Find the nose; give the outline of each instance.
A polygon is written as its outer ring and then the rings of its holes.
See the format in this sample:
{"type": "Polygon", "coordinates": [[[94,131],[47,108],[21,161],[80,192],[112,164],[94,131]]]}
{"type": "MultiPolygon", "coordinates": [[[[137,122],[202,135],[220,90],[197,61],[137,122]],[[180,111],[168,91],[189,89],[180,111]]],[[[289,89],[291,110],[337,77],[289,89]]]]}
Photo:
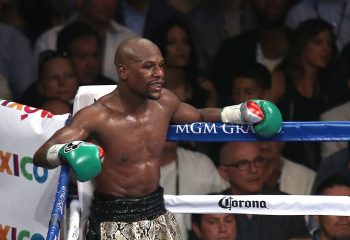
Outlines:
{"type": "Polygon", "coordinates": [[[60,77],[58,82],[59,86],[65,86],[67,81],[65,80],[68,80],[64,77],[60,77]]]}
{"type": "Polygon", "coordinates": [[[249,165],[250,167],[250,172],[256,172],[257,171],[256,162],[254,161],[249,163],[251,164],[249,165]]]}
{"type": "Polygon", "coordinates": [[[325,42],[323,45],[323,50],[327,52],[329,55],[332,51],[332,47],[330,42],[325,42]]]}
{"type": "Polygon", "coordinates": [[[227,230],[226,223],[224,222],[220,222],[219,224],[219,228],[220,232],[226,232],[227,230]]]}
{"type": "Polygon", "coordinates": [[[153,73],[154,76],[156,77],[163,78],[164,76],[164,71],[162,67],[160,66],[155,66],[153,73]]]}

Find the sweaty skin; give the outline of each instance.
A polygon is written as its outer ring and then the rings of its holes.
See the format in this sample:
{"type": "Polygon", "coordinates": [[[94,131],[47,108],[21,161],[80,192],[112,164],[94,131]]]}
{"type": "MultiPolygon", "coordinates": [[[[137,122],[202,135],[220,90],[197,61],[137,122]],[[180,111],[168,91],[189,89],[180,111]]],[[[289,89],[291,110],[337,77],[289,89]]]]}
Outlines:
{"type": "Polygon", "coordinates": [[[121,43],[116,52],[115,64],[120,79],[117,89],[103,97],[93,104],[79,111],[73,118],[71,124],[59,130],[45,143],[38,149],[33,158],[34,164],[42,167],[54,168],[46,159],[46,153],[49,147],[55,144],[61,144],[76,140],[85,140],[90,136],[106,151],[101,173],[95,179],[95,191],[116,196],[126,197],[147,195],[155,191],[159,185],[160,173],[160,156],[166,141],[167,130],[170,123],[179,124],[201,121],[216,122],[220,121],[220,115],[221,109],[215,108],[197,109],[192,106],[182,102],[171,92],[163,88],[164,82],[164,60],[157,46],[144,38],[134,38],[121,43]]]}

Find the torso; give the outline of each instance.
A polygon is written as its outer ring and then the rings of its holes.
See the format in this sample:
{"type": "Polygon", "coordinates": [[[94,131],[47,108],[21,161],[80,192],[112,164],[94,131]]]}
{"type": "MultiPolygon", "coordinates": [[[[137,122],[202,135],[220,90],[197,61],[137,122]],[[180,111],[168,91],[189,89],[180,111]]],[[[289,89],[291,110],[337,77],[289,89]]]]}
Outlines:
{"type": "Polygon", "coordinates": [[[106,114],[105,120],[93,127],[92,133],[94,138],[103,148],[105,152],[105,157],[102,167],[102,171],[95,180],[95,190],[102,193],[118,196],[140,196],[148,194],[156,190],[159,184],[160,172],[160,155],[166,140],[167,129],[170,121],[173,109],[172,105],[162,101],[149,100],[147,107],[142,113],[129,114],[120,110],[108,108],[108,105],[113,104],[108,97],[97,102],[101,108],[102,114],[106,114]]]}

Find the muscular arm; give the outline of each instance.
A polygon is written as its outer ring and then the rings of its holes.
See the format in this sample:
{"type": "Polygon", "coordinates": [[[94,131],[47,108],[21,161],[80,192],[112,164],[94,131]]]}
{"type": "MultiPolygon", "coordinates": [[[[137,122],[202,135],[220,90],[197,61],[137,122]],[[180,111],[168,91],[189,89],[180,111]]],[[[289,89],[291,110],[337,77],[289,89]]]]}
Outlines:
{"type": "Polygon", "coordinates": [[[46,152],[52,145],[57,144],[65,144],[65,143],[77,140],[85,140],[89,135],[92,131],[93,127],[97,122],[101,120],[101,111],[96,107],[87,107],[78,112],[73,118],[71,123],[67,126],[62,128],[54,133],[54,135],[37,150],[33,158],[33,162],[35,165],[51,169],[55,167],[46,160],[46,152]]]}
{"type": "Polygon", "coordinates": [[[199,121],[210,122],[220,122],[221,120],[220,114],[222,109],[218,108],[208,108],[198,109],[188,104],[181,102],[180,101],[177,109],[174,113],[172,119],[172,123],[181,124],[190,123],[199,121]]]}

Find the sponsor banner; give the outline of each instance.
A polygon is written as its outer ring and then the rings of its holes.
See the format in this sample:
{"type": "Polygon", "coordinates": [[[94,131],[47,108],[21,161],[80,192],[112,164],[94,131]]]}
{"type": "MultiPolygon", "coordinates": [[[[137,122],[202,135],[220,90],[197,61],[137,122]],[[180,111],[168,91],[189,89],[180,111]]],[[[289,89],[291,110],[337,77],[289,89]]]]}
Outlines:
{"type": "Polygon", "coordinates": [[[232,213],[247,214],[270,215],[327,215],[350,216],[350,197],[344,196],[320,196],[298,195],[244,195],[240,196],[232,195],[165,195],[165,205],[168,210],[174,213],[232,213]]]}
{"type": "Polygon", "coordinates": [[[237,141],[262,141],[266,140],[271,141],[350,141],[350,121],[342,121],[324,122],[320,121],[318,122],[284,122],[281,132],[272,137],[267,139],[256,135],[252,126],[250,125],[242,125],[218,123],[196,122],[191,124],[177,125],[171,125],[168,129],[167,139],[174,141],[222,142],[237,141]]]}
{"type": "Polygon", "coordinates": [[[56,192],[59,173],[57,170],[49,170],[39,167],[33,165],[32,157],[37,149],[56,131],[64,126],[67,120],[69,115],[52,115],[50,112],[16,103],[5,100],[0,100],[0,132],[1,136],[0,143],[0,234],[0,240],[11,239],[45,239],[47,232],[53,204],[54,197],[56,192]]]}

